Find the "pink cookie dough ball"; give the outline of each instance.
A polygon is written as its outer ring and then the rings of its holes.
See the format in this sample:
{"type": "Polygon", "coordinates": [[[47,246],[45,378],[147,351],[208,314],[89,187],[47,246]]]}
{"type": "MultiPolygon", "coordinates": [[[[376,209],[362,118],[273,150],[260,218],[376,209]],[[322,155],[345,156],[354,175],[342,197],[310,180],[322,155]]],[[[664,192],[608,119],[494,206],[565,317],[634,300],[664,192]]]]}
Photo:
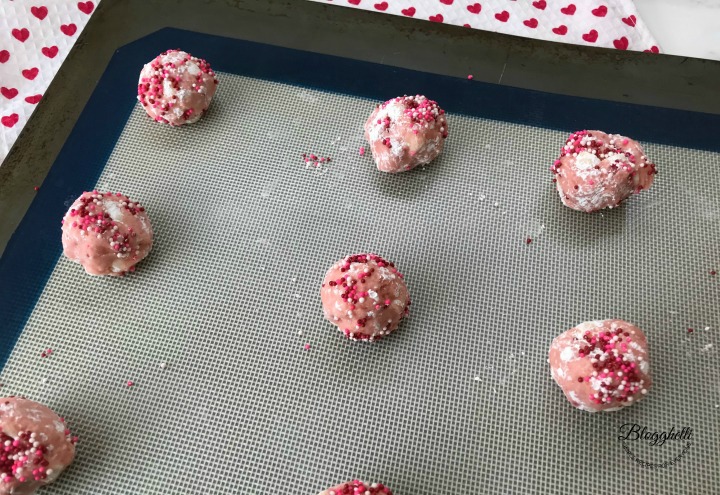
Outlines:
{"type": "Polygon", "coordinates": [[[136,264],[148,255],[152,247],[153,235],[151,224],[144,207],[121,193],[105,193],[94,191],[83,193],[71,206],[62,221],[62,242],[65,256],[71,260],[81,264],[89,275],[111,275],[118,276],[134,270],[136,264]]]}
{"type": "Polygon", "coordinates": [[[617,319],[600,321],[588,321],[568,330],[554,339],[550,347],[549,356],[552,377],[561,388],[572,405],[579,409],[591,412],[606,411],[615,411],[641,400],[651,387],[650,369],[646,336],[640,329],[625,321],[617,319]]]}
{"type": "Polygon", "coordinates": [[[567,206],[578,211],[591,212],[615,207],[633,194],[649,188],[652,184],[657,171],[656,166],[648,160],[640,144],[633,140],[617,134],[607,134],[601,131],[578,131],[570,136],[562,149],[560,158],[556,160],[551,168],[561,200],[567,206]]]}
{"type": "Polygon", "coordinates": [[[184,51],[170,50],[163,53],[144,66],[140,74],[138,85],[138,99],[149,116],[158,122],[163,122],[175,126],[197,122],[207,110],[216,91],[218,82],[210,66],[205,60],[194,57],[184,51]]]}
{"type": "Polygon", "coordinates": [[[392,491],[390,489],[379,483],[366,484],[358,480],[353,480],[328,489],[320,493],[319,495],[392,495],[392,491]]]}
{"type": "Polygon", "coordinates": [[[365,124],[365,137],[368,142],[378,169],[383,172],[396,173],[411,170],[419,165],[428,163],[437,157],[443,149],[448,133],[448,126],[445,113],[436,102],[420,95],[397,97],[377,106],[365,124]]]}
{"type": "Polygon", "coordinates": [[[409,313],[410,300],[409,293],[402,275],[393,264],[374,254],[357,254],[346,257],[333,265],[326,274],[321,289],[321,297],[325,318],[335,325],[350,339],[357,340],[374,341],[394,331],[398,326],[402,318],[409,313]]]}
{"type": "Polygon", "coordinates": [[[76,438],[71,437],[62,419],[47,407],[27,399],[16,397],[0,398],[0,495],[32,495],[39,487],[54,482],[62,471],[70,465],[74,459],[76,438]]]}

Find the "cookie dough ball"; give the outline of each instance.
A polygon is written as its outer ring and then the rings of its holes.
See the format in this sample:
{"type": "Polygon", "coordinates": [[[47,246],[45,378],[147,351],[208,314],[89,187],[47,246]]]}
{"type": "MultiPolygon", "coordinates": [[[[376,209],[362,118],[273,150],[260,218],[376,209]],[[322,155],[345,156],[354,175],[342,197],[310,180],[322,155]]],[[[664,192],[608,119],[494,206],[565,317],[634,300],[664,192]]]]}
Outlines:
{"type": "Polygon", "coordinates": [[[390,489],[379,483],[366,484],[358,480],[353,480],[353,481],[341,484],[323,491],[318,495],[392,495],[392,491],[390,489]]]}
{"type": "Polygon", "coordinates": [[[393,264],[374,254],[356,254],[344,258],[331,267],[325,276],[321,289],[321,297],[325,317],[342,331],[349,339],[372,341],[390,333],[397,328],[401,320],[409,311],[410,301],[409,292],[401,274],[393,264]]]}
{"type": "Polygon", "coordinates": [[[152,247],[153,231],[144,207],[121,193],[105,193],[94,191],[84,193],[75,201],[66,214],[62,222],[62,240],[65,256],[71,260],[81,264],[89,275],[122,275],[129,271],[134,271],[136,264],[147,256],[152,247]]]}
{"type": "Polygon", "coordinates": [[[420,95],[396,97],[376,107],[365,125],[365,138],[369,142],[373,157],[379,171],[395,173],[411,170],[419,165],[428,163],[437,157],[443,149],[445,140],[449,134],[445,113],[436,102],[420,95]]]}
{"type": "Polygon", "coordinates": [[[601,131],[578,131],[570,136],[561,151],[561,155],[551,168],[561,200],[567,206],[578,211],[589,212],[615,207],[633,194],[649,188],[652,184],[657,171],[655,165],[649,161],[639,143],[626,137],[615,134],[607,134],[601,131]]]}
{"type": "Polygon", "coordinates": [[[218,82],[210,66],[206,61],[179,50],[170,50],[163,53],[144,66],[140,74],[138,86],[138,99],[149,116],[156,121],[176,126],[193,123],[199,120],[208,108],[216,90],[218,82]]]}
{"type": "Polygon", "coordinates": [[[62,419],[50,409],[45,406],[26,399],[15,397],[0,398],[0,495],[31,495],[40,487],[56,480],[63,470],[71,464],[74,458],[76,438],[71,437],[62,419]]]}
{"type": "Polygon", "coordinates": [[[643,398],[651,386],[647,339],[641,330],[628,322],[617,319],[585,322],[565,332],[554,339],[549,352],[549,360],[552,376],[572,405],[582,410],[591,412],[604,411],[615,411],[623,407],[631,405],[643,398]]]}

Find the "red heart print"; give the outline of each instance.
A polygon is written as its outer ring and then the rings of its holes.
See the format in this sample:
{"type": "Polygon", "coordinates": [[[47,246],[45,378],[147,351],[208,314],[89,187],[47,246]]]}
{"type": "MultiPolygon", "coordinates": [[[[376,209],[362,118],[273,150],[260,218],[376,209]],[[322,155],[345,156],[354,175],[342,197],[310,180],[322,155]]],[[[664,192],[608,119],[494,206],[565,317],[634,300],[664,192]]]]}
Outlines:
{"type": "Polygon", "coordinates": [[[353,5],[359,5],[361,1],[362,0],[348,0],[349,3],[353,5]]]}
{"type": "Polygon", "coordinates": [[[582,35],[582,39],[587,42],[592,43],[594,43],[598,38],[598,31],[597,31],[593,29],[589,32],[585,34],[582,35]]]}
{"type": "Polygon", "coordinates": [[[547,4],[545,0],[537,0],[539,1],[535,1],[532,3],[533,7],[534,7],[540,10],[545,10],[545,9],[547,6],[547,4]]]}
{"type": "Polygon", "coordinates": [[[630,15],[630,16],[626,18],[622,18],[622,22],[628,25],[628,26],[635,27],[636,25],[637,19],[635,15],[630,15]]]}
{"type": "Polygon", "coordinates": [[[431,15],[429,18],[430,21],[435,22],[441,23],[444,21],[444,17],[440,14],[436,14],[438,15],[431,15]]]}
{"type": "Polygon", "coordinates": [[[93,10],[94,9],[94,5],[92,1],[89,1],[85,2],[78,2],[77,6],[80,11],[84,13],[89,15],[93,10]]]}
{"type": "Polygon", "coordinates": [[[568,30],[567,26],[563,25],[561,25],[557,27],[552,29],[553,33],[557,34],[558,35],[563,35],[567,34],[568,30]]]}
{"type": "Polygon", "coordinates": [[[22,71],[22,75],[27,79],[30,80],[34,80],[38,74],[40,69],[36,68],[31,68],[33,69],[27,69],[22,71]]]}
{"type": "Polygon", "coordinates": [[[3,116],[0,120],[1,123],[6,127],[11,128],[17,123],[19,119],[19,115],[16,113],[14,113],[8,116],[3,116]]]}
{"type": "Polygon", "coordinates": [[[30,10],[31,10],[31,14],[40,20],[42,20],[46,17],[48,13],[48,9],[44,6],[38,7],[33,6],[30,10]]]}
{"type": "Polygon", "coordinates": [[[0,87],[0,94],[2,94],[5,98],[9,99],[13,99],[18,94],[18,90],[15,88],[0,87]]]}
{"type": "Polygon", "coordinates": [[[592,10],[592,14],[598,17],[605,17],[608,11],[607,7],[604,5],[602,5],[597,8],[592,10]]]}
{"type": "Polygon", "coordinates": [[[629,42],[627,38],[623,36],[619,39],[614,40],[613,43],[616,49],[621,50],[627,50],[628,46],[629,46],[629,42]]]}
{"type": "Polygon", "coordinates": [[[41,100],[42,96],[41,94],[37,94],[35,95],[26,97],[25,100],[27,102],[31,104],[36,104],[41,100]]]}
{"type": "Polygon", "coordinates": [[[406,9],[402,9],[401,12],[404,15],[409,17],[413,17],[415,14],[416,13],[416,9],[414,7],[410,7],[406,9]]]}
{"type": "Polygon", "coordinates": [[[480,3],[474,3],[476,4],[469,5],[467,6],[467,10],[472,13],[474,14],[478,14],[482,11],[482,7],[480,3]]]}
{"type": "Polygon", "coordinates": [[[6,50],[0,50],[0,63],[5,63],[9,60],[10,56],[10,53],[6,50]]]}
{"type": "Polygon", "coordinates": [[[650,49],[644,50],[644,52],[649,53],[659,53],[659,48],[656,46],[652,46],[650,49]]]}
{"type": "Polygon", "coordinates": [[[446,5],[452,5],[454,1],[455,0],[440,0],[440,2],[446,5]]]}
{"type": "Polygon", "coordinates": [[[388,7],[389,6],[387,2],[384,1],[380,3],[374,4],[374,8],[377,10],[381,11],[385,11],[388,7]]]}
{"type": "Polygon", "coordinates": [[[51,47],[43,47],[41,50],[42,54],[49,58],[53,58],[57,55],[59,50],[57,46],[53,46],[51,47]]]}
{"type": "Polygon", "coordinates": [[[29,38],[30,34],[29,30],[27,28],[24,28],[20,29],[13,29],[12,32],[12,36],[21,42],[24,42],[29,38]]]}
{"type": "Polygon", "coordinates": [[[71,24],[67,25],[61,25],[60,29],[65,35],[70,36],[74,35],[76,33],[77,29],[76,25],[74,24],[71,24]]]}
{"type": "Polygon", "coordinates": [[[500,13],[495,14],[495,17],[498,21],[503,22],[507,22],[510,16],[510,15],[507,11],[503,11],[500,13]]]}
{"type": "Polygon", "coordinates": [[[523,21],[523,24],[528,27],[533,29],[537,28],[538,24],[538,23],[537,19],[533,18],[523,21]]]}
{"type": "Polygon", "coordinates": [[[576,11],[576,6],[573,4],[569,4],[568,6],[560,9],[562,14],[569,15],[573,15],[576,11]]]}

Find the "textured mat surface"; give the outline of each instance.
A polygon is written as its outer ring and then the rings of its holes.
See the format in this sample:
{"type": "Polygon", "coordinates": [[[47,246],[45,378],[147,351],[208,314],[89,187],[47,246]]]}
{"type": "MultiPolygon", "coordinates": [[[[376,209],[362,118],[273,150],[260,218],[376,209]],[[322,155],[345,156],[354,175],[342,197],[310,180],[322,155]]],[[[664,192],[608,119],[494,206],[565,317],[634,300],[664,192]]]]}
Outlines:
{"type": "MultiPolygon", "coordinates": [[[[362,127],[375,102],[221,73],[221,88],[206,118],[192,127],[174,129],[153,123],[136,107],[106,166],[97,188],[122,191],[146,205],[156,233],[155,249],[134,275],[121,279],[93,278],[61,258],[0,378],[2,395],[21,394],[48,404],[66,418],[80,440],[77,462],[45,494],[181,493],[308,494],[353,477],[384,482],[399,495],[466,493],[710,493],[720,485],[719,280],[708,273],[720,260],[719,155],[648,143],[645,149],[661,170],[654,187],[616,210],[589,216],[562,207],[548,170],[566,133],[450,114],[450,136],[443,157],[423,169],[396,176],[377,174],[368,152],[361,157],[362,127]],[[592,415],[572,409],[551,379],[546,359],[552,337],[583,320],[620,317],[643,327],[650,341],[655,387],[644,402],[617,413],[592,415]],[[413,301],[411,316],[394,335],[374,344],[351,343],[322,318],[318,289],[327,267],[347,253],[374,251],[395,262],[405,274],[413,301]],[[678,465],[655,471],[639,467],[622,450],[616,429],[627,422],[658,430],[693,427],[693,445],[678,465]],[[333,158],[323,170],[307,169],[300,154],[312,153],[333,158]]],[[[683,450],[678,441],[659,447],[632,444],[638,456],[653,463],[672,459],[683,450]]]]}

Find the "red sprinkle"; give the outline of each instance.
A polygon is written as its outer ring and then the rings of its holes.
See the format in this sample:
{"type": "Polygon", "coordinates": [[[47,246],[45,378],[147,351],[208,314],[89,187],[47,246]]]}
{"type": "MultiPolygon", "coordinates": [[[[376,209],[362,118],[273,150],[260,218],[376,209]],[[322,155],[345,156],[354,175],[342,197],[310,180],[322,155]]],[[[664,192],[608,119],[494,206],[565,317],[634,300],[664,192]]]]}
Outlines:
{"type": "Polygon", "coordinates": [[[35,192],[39,191],[40,187],[38,186],[34,186],[34,191],[37,191],[35,192]]]}
{"type": "Polygon", "coordinates": [[[694,329],[692,328],[687,328],[687,332],[689,333],[693,333],[694,331],[694,329]]]}
{"type": "Polygon", "coordinates": [[[533,240],[531,239],[533,238],[528,237],[527,239],[526,237],[525,243],[529,245],[530,244],[531,244],[533,240]]]}
{"type": "Polygon", "coordinates": [[[713,270],[712,270],[709,272],[711,276],[713,276],[717,275],[717,271],[713,270]]]}

